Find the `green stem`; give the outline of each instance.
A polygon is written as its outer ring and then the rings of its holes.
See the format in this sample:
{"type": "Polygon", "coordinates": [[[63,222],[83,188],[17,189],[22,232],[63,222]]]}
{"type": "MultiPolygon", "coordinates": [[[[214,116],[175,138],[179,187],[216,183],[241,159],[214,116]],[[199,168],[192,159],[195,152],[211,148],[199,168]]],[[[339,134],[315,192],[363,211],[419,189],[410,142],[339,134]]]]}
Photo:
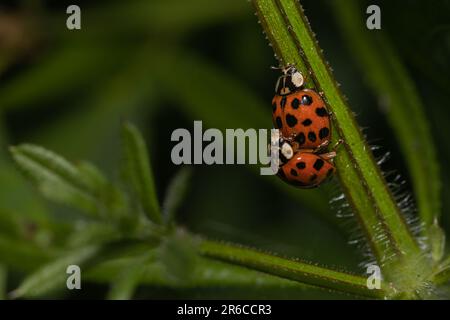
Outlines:
{"type": "Polygon", "coordinates": [[[300,5],[294,0],[252,0],[257,14],[281,64],[292,63],[307,76],[306,87],[313,88],[322,93],[324,98],[334,115],[334,139],[340,138],[344,139],[344,148],[338,149],[338,155],[335,161],[340,181],[348,200],[352,206],[380,265],[388,278],[392,280],[397,264],[405,258],[416,258],[421,252],[388,188],[384,179],[371,153],[370,148],[364,140],[352,113],[341,93],[323,57],[300,5]]]}
{"type": "Polygon", "coordinates": [[[384,288],[377,290],[370,290],[367,286],[367,278],[314,265],[304,262],[291,260],[271,255],[246,248],[207,240],[201,240],[200,245],[200,252],[205,256],[234,264],[243,266],[273,275],[307,284],[319,287],[370,298],[383,298],[388,296],[388,292],[384,288]]]}

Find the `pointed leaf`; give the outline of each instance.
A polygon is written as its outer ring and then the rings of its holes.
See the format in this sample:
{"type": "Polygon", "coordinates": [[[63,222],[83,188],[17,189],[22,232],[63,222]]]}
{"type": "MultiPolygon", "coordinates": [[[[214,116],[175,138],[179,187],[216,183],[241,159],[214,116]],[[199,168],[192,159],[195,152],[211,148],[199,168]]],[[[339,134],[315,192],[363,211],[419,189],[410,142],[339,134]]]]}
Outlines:
{"type": "Polygon", "coordinates": [[[88,246],[74,251],[42,267],[34,273],[27,277],[16,290],[11,293],[11,297],[15,298],[22,297],[35,297],[44,295],[56,289],[66,289],[66,280],[68,276],[66,272],[68,266],[73,265],[77,265],[80,267],[92,258],[96,256],[99,251],[100,247],[96,246],[88,246]]]}
{"type": "Polygon", "coordinates": [[[178,209],[185,197],[187,192],[188,186],[192,173],[191,167],[185,167],[180,169],[172,180],[169,186],[164,200],[163,207],[163,212],[164,218],[166,223],[170,223],[174,222],[174,217],[177,209],[178,209]]]}
{"type": "Polygon", "coordinates": [[[195,277],[196,267],[198,258],[196,244],[194,240],[181,230],[177,230],[176,233],[164,239],[160,246],[158,255],[159,261],[163,264],[166,275],[168,281],[172,281],[178,285],[190,283],[195,277]]]}
{"type": "Polygon", "coordinates": [[[23,172],[35,185],[42,194],[51,200],[67,204],[98,217],[102,216],[104,217],[114,211],[110,208],[109,203],[115,203],[114,198],[119,196],[100,174],[98,171],[94,173],[93,165],[88,170],[86,163],[81,168],[78,168],[60,156],[50,151],[38,146],[29,144],[24,144],[17,147],[10,147],[13,158],[23,172]]]}
{"type": "Polygon", "coordinates": [[[126,300],[131,299],[143,276],[146,268],[149,262],[153,261],[155,256],[154,251],[151,251],[132,260],[120,273],[112,284],[111,289],[108,294],[107,299],[116,300],[126,300]]]}
{"type": "Polygon", "coordinates": [[[131,184],[132,190],[140,204],[150,220],[156,223],[161,223],[162,219],[157,198],[156,191],[154,184],[153,175],[151,170],[149,157],[144,140],[137,128],[130,123],[126,123],[123,127],[123,151],[125,170],[124,174],[131,184]]]}

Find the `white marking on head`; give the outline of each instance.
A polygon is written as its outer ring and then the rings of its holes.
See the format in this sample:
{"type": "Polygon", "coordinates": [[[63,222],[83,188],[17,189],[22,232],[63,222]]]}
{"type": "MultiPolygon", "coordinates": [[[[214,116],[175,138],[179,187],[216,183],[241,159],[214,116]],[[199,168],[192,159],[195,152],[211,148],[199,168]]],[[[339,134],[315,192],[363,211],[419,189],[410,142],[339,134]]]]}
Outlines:
{"type": "Polygon", "coordinates": [[[283,143],[282,147],[281,148],[281,152],[283,156],[287,159],[291,159],[293,156],[293,150],[289,143],[283,143]]]}
{"type": "Polygon", "coordinates": [[[304,80],[303,76],[300,71],[295,70],[295,72],[293,72],[291,76],[291,80],[295,87],[299,88],[303,86],[304,82],[304,80]]]}

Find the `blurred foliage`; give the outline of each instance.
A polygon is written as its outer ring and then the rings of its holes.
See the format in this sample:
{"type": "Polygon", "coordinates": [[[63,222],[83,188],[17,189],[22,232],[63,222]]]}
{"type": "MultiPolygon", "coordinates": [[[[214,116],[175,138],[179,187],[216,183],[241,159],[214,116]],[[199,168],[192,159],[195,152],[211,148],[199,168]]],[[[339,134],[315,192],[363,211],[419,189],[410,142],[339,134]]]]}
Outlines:
{"type": "MultiPolygon", "coordinates": [[[[257,23],[250,3],[240,0],[147,0],[78,2],[82,9],[82,31],[68,31],[65,26],[67,2],[43,1],[3,1],[0,5],[0,193],[0,293],[33,286],[43,266],[53,266],[55,271],[70,247],[79,249],[81,262],[87,253],[83,249],[117,233],[114,229],[81,216],[77,210],[43,200],[13,166],[7,146],[28,142],[44,146],[69,159],[88,159],[102,169],[106,177],[99,176],[97,170],[84,163],[71,164],[75,177],[47,176],[59,182],[58,194],[63,197],[64,188],[76,188],[78,183],[103,185],[105,192],[101,197],[110,197],[116,193],[104,181],[121,181],[113,172],[123,160],[119,153],[120,125],[123,119],[130,119],[141,128],[148,143],[159,203],[164,203],[162,212],[177,209],[177,221],[191,231],[215,238],[246,244],[287,256],[299,257],[361,273],[363,269],[353,267],[367,258],[347,242],[349,238],[358,239],[350,220],[335,217],[345,207],[332,208],[326,200],[341,194],[334,182],[313,191],[292,189],[272,177],[260,177],[258,168],[249,166],[193,166],[190,179],[181,177],[186,190],[170,183],[180,169],[170,162],[171,132],[178,127],[193,128],[193,120],[204,120],[204,127],[233,128],[271,128],[270,103],[277,74],[268,67],[277,63],[257,23]],[[164,190],[173,197],[168,206],[164,190]],[[184,200],[175,196],[179,192],[184,193],[184,200]]],[[[337,294],[308,287],[238,267],[200,257],[191,280],[176,286],[173,279],[185,278],[177,264],[190,264],[189,245],[177,246],[179,238],[162,245],[135,243],[131,240],[111,244],[96,257],[98,263],[85,274],[89,282],[80,293],[56,290],[48,295],[58,298],[129,298],[140,283],[135,296],[141,298],[163,297],[342,298],[337,294]],[[183,261],[173,261],[173,245],[187,255],[183,261]]],[[[450,112],[447,107],[450,65],[450,2],[443,0],[435,1],[432,6],[419,0],[409,1],[376,1],[382,7],[382,31],[373,31],[389,38],[423,102],[440,163],[450,162],[450,153],[445,140],[450,112]]],[[[330,2],[339,0],[305,1],[303,6],[327,58],[332,66],[370,142],[383,146],[375,155],[381,157],[390,150],[391,159],[382,166],[385,171],[395,170],[407,181],[401,188],[412,190],[406,164],[383,113],[383,97],[365,81],[364,68],[356,68],[357,57],[345,44],[345,36],[337,33],[330,2]]],[[[119,207],[129,205],[129,199],[118,199],[114,210],[92,211],[114,213],[113,217],[100,216],[103,222],[118,219],[124,228],[131,228],[119,207]]],[[[450,199],[443,197],[441,222],[446,233],[450,232],[450,199]]],[[[441,174],[443,194],[450,192],[450,169],[443,165],[441,174]]],[[[89,194],[74,203],[92,205],[89,194]]],[[[369,3],[361,0],[361,7],[366,8],[369,3]]]]}

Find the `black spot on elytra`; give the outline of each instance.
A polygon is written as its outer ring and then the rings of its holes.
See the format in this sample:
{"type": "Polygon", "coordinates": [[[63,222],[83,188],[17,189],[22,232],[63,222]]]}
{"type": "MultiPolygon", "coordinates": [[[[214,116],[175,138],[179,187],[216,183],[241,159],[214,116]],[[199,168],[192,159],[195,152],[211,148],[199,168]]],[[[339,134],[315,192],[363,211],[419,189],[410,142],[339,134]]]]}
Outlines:
{"type": "Polygon", "coordinates": [[[294,176],[298,176],[298,174],[296,170],[295,169],[291,169],[290,172],[291,175],[294,176]]]}
{"type": "Polygon", "coordinates": [[[326,138],[329,134],[329,129],[326,127],[324,127],[320,129],[319,134],[319,138],[322,139],[326,138]]]}
{"type": "Polygon", "coordinates": [[[276,102],[273,102],[272,105],[272,110],[274,114],[275,110],[276,112],[277,106],[276,102]]]}
{"type": "Polygon", "coordinates": [[[291,103],[292,108],[294,109],[298,109],[300,104],[300,101],[296,98],[295,97],[291,103]]]}
{"type": "Polygon", "coordinates": [[[282,121],[281,117],[277,117],[276,120],[276,124],[278,129],[282,129],[282,121]]]}
{"type": "Polygon", "coordinates": [[[313,101],[312,97],[308,95],[303,95],[302,97],[301,104],[304,105],[311,105],[313,101]]]}
{"type": "Polygon", "coordinates": [[[312,123],[311,119],[305,119],[302,123],[303,126],[310,126],[312,123]]]}
{"type": "Polygon", "coordinates": [[[288,126],[292,128],[293,127],[297,124],[297,118],[294,116],[290,114],[287,114],[286,117],[286,122],[288,125],[288,126]]]}
{"type": "Polygon", "coordinates": [[[284,108],[286,104],[286,98],[287,100],[286,96],[283,96],[280,102],[281,109],[282,108],[284,108]]]}
{"type": "Polygon", "coordinates": [[[320,159],[317,159],[314,164],[313,166],[315,170],[319,171],[323,166],[324,164],[324,160],[320,159]]]}
{"type": "Polygon", "coordinates": [[[327,173],[327,177],[330,177],[333,173],[334,172],[333,168],[330,168],[327,173]]]}
{"type": "Polygon", "coordinates": [[[300,144],[298,145],[303,145],[305,142],[306,138],[304,134],[305,133],[302,133],[298,134],[295,138],[295,140],[300,144]]]}
{"type": "Polygon", "coordinates": [[[316,108],[315,113],[316,111],[316,113],[319,117],[323,117],[328,116],[328,112],[327,111],[324,107],[319,107],[321,108],[316,108]]]}
{"type": "Polygon", "coordinates": [[[308,134],[308,138],[311,142],[315,142],[317,137],[316,138],[316,134],[314,132],[310,131],[308,134]]]}
{"type": "Polygon", "coordinates": [[[305,162],[301,162],[303,161],[296,163],[296,167],[299,169],[304,169],[306,166],[305,162]]]}
{"type": "Polygon", "coordinates": [[[309,179],[311,182],[316,180],[317,179],[317,175],[316,174],[312,174],[314,175],[311,175],[310,179],[309,179]]]}

